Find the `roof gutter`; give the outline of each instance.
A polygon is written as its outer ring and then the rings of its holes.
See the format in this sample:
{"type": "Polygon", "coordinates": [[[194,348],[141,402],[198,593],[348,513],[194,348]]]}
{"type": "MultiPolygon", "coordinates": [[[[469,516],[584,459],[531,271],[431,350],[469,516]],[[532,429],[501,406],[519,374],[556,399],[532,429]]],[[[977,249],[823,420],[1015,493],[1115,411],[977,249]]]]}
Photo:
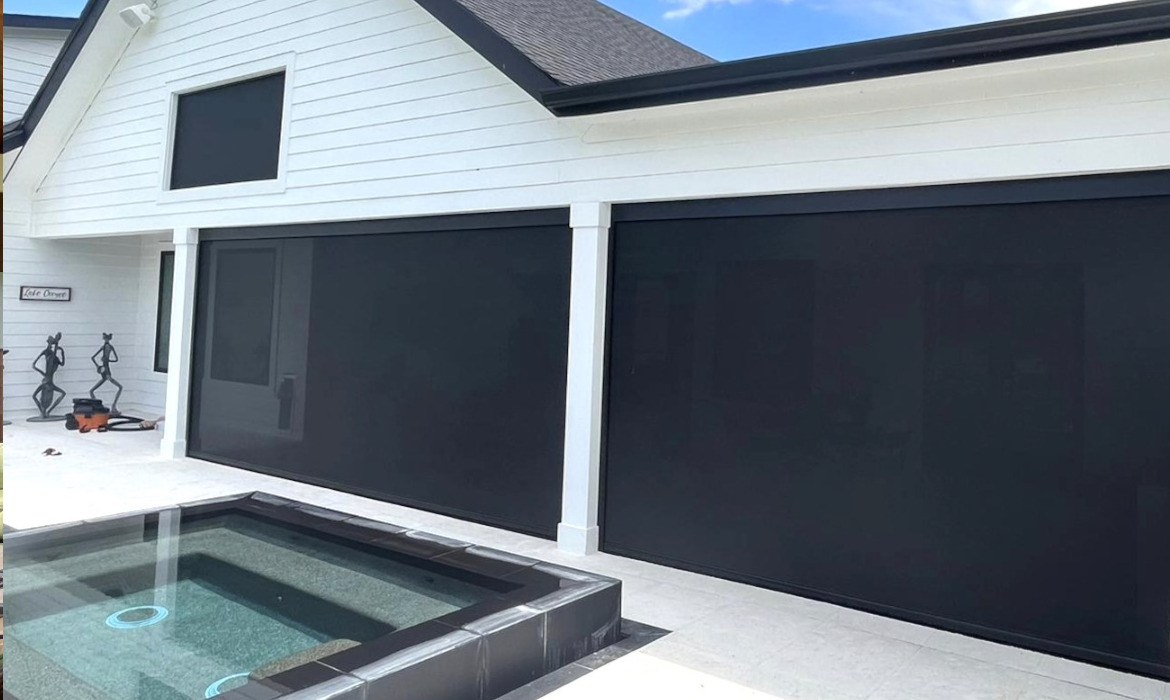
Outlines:
{"type": "MultiPolygon", "coordinates": [[[[454,0],[417,0],[418,4],[461,37],[556,116],[574,116],[724,98],[924,72],[1170,38],[1170,0],[1146,0],[829,47],[574,86],[563,86],[538,68],[519,51],[454,0]]],[[[90,0],[22,119],[4,126],[3,153],[25,146],[108,5],[109,0],[90,0]]]]}
{"type": "Polygon", "coordinates": [[[748,95],[909,74],[1170,38],[1170,0],[1144,0],[1135,2],[882,39],[575,86],[550,88],[541,92],[541,102],[557,116],[574,116],[748,95]]]}
{"type": "Polygon", "coordinates": [[[73,29],[78,20],[74,18],[64,17],[4,13],[3,18],[3,27],[8,28],[20,28],[39,29],[62,30],[69,31],[73,29]]]}

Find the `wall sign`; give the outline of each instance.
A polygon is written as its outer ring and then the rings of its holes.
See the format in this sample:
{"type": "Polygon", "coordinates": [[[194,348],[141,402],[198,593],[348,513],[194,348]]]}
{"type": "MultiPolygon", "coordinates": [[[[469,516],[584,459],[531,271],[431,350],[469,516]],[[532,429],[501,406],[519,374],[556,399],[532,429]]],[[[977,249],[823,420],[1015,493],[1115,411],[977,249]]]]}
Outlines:
{"type": "Polygon", "coordinates": [[[43,301],[67,302],[71,301],[71,288],[65,287],[20,286],[20,300],[43,301]]]}

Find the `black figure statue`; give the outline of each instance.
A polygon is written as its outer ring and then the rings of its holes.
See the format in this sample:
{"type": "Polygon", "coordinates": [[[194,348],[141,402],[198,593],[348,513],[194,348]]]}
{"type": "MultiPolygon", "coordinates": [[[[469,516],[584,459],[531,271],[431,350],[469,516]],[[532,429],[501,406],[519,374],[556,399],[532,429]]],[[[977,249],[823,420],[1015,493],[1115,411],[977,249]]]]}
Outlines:
{"type": "Polygon", "coordinates": [[[114,335],[107,333],[103,333],[103,345],[94,354],[91,359],[100,377],[99,381],[89,390],[90,399],[96,399],[95,392],[108,381],[118,389],[110,409],[110,416],[120,416],[117,405],[124,387],[116,380],[112,376],[110,365],[119,361],[117,351],[110,342],[114,335]]]}
{"type": "Polygon", "coordinates": [[[54,384],[54,377],[57,370],[65,365],[65,352],[59,345],[62,335],[59,331],[55,336],[48,336],[46,347],[33,362],[32,366],[42,377],[41,383],[34,392],[33,399],[40,412],[40,416],[35,416],[27,419],[31,422],[40,422],[65,420],[65,415],[51,415],[53,411],[67,394],[54,384]],[[38,363],[43,359],[45,363],[45,369],[38,368],[38,363]],[[54,395],[59,394],[54,401],[54,395]]]}

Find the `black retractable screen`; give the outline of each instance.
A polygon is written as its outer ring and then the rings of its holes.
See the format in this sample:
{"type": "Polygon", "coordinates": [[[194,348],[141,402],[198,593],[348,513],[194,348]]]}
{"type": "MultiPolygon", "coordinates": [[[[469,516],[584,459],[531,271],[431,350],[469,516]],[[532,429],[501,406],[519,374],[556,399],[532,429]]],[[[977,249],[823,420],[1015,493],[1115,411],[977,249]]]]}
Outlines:
{"type": "Polygon", "coordinates": [[[559,515],[566,376],[570,239],[567,226],[529,226],[501,229],[215,241],[202,244],[193,385],[192,454],[538,534],[552,535],[559,515]]]}
{"type": "Polygon", "coordinates": [[[606,550],[705,571],[1163,677],[1170,673],[1170,231],[1170,197],[840,213],[619,222],[614,245],[603,540],[606,550]]]}

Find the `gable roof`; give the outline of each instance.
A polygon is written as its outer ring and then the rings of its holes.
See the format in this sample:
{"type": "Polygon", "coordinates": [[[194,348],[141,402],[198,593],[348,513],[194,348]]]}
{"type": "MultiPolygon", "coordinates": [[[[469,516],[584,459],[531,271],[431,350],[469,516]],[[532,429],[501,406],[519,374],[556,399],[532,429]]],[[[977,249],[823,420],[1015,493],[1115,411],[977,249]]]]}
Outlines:
{"type": "MultiPolygon", "coordinates": [[[[735,61],[721,64],[593,0],[414,0],[556,116],[588,114],[754,94],[938,70],[1170,38],[1170,0],[1142,0],[735,61]]],[[[110,1],[89,0],[44,83],[21,120],[3,126],[3,152],[23,146],[41,118],[110,1]]]]}
{"type": "MultiPolygon", "coordinates": [[[[41,86],[26,109],[24,116],[18,120],[3,125],[3,152],[7,153],[23,146],[55,95],[61,83],[81,51],[106,7],[108,0],[88,0],[79,18],[73,21],[71,30],[41,86]]],[[[6,25],[9,15],[4,18],[6,25]]]]}
{"type": "Polygon", "coordinates": [[[21,14],[3,14],[3,27],[6,41],[20,37],[28,39],[33,43],[6,43],[5,60],[16,58],[18,65],[13,67],[13,75],[9,76],[8,65],[5,69],[5,83],[4,108],[5,118],[17,122],[25,111],[29,102],[41,85],[55,55],[48,52],[58,50],[78,20],[69,18],[21,14]],[[7,89],[10,76],[13,82],[12,90],[7,89]],[[14,47],[11,52],[7,49],[14,47]]]}
{"type": "Polygon", "coordinates": [[[1060,12],[746,59],[654,75],[639,76],[577,86],[552,88],[542,94],[542,104],[558,116],[588,114],[753,94],[925,72],[1152,41],[1170,39],[1170,0],[1140,0],[1060,12]]]}
{"type": "Polygon", "coordinates": [[[562,85],[577,85],[712,64],[715,60],[595,0],[458,0],[492,30],[518,49],[534,63],[562,85]]]}

